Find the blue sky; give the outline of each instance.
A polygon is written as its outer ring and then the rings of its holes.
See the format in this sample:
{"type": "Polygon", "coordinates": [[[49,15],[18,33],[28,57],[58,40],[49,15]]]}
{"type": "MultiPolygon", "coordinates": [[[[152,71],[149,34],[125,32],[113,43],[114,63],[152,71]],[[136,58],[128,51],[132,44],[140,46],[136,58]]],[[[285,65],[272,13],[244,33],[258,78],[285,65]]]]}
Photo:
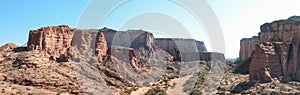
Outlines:
{"type": "MultiPolygon", "coordinates": [[[[76,27],[78,20],[85,8],[88,4],[90,0],[18,0],[1,0],[0,3],[0,23],[1,27],[0,34],[0,45],[10,42],[20,45],[25,44],[28,38],[28,31],[32,29],[37,29],[44,26],[48,26],[66,24],[72,27],[76,27]]],[[[290,0],[288,1],[280,0],[218,0],[207,0],[217,17],[221,25],[225,39],[226,57],[230,57],[233,58],[238,57],[239,47],[239,41],[241,38],[254,36],[260,31],[259,28],[263,23],[281,19],[285,19],[294,15],[300,15],[300,6],[299,8],[300,1],[296,0],[290,0]]],[[[121,6],[110,14],[101,26],[97,27],[85,27],[88,28],[101,28],[104,26],[116,29],[137,29],[142,28],[151,32],[155,33],[154,29],[145,29],[142,27],[136,27],[130,26],[126,27],[122,27],[122,24],[138,14],[149,12],[162,12],[173,17],[186,26],[192,35],[192,38],[199,40],[204,41],[210,51],[210,44],[209,39],[201,26],[202,25],[195,24],[194,18],[190,17],[189,13],[180,7],[165,0],[150,0],[146,2],[143,0],[130,0],[132,1],[121,6]]]]}

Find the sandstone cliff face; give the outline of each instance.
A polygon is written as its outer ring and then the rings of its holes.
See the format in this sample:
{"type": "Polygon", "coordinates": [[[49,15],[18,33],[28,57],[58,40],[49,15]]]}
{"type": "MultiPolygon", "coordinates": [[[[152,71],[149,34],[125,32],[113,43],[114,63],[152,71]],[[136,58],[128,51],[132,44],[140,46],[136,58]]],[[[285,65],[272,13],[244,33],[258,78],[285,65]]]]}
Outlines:
{"type": "Polygon", "coordinates": [[[104,32],[98,32],[97,35],[95,45],[95,52],[96,56],[106,56],[107,54],[107,49],[108,51],[107,44],[104,34],[102,33],[104,32]]]}
{"type": "Polygon", "coordinates": [[[253,38],[245,38],[240,41],[240,52],[239,57],[240,61],[242,61],[246,60],[246,59],[251,57],[251,55],[255,48],[255,45],[258,44],[258,37],[256,36],[251,37],[253,38]]]}
{"type": "Polygon", "coordinates": [[[187,39],[171,38],[156,38],[155,41],[155,45],[169,52],[170,54],[175,55],[176,53],[176,51],[180,51],[193,52],[205,52],[207,51],[205,46],[203,42],[194,40],[195,39],[187,39]]]}
{"type": "Polygon", "coordinates": [[[136,49],[143,48],[147,49],[148,50],[153,48],[154,46],[154,38],[153,34],[150,33],[142,30],[136,30],[118,31],[106,28],[105,28],[98,30],[103,33],[107,42],[107,46],[109,47],[114,46],[120,46],[132,48],[136,49]]]}
{"type": "Polygon", "coordinates": [[[281,64],[280,63],[278,54],[276,55],[274,46],[272,44],[268,43],[263,43],[265,44],[256,45],[256,48],[253,54],[251,63],[249,68],[250,80],[257,80],[263,82],[270,82],[272,81],[272,77],[270,74],[270,72],[274,73],[281,74],[281,72],[274,72],[274,70],[282,71],[281,70],[281,68],[270,68],[270,65],[278,67],[280,67],[281,64]]]}
{"type": "Polygon", "coordinates": [[[257,46],[252,56],[252,60],[250,64],[249,72],[251,81],[252,80],[256,80],[264,82],[270,82],[272,78],[273,79],[276,78],[285,81],[289,81],[293,80],[300,81],[299,58],[300,60],[299,51],[300,39],[299,41],[300,34],[299,36],[300,30],[300,24],[299,17],[291,17],[290,19],[277,21],[271,23],[265,24],[261,26],[261,31],[259,34],[259,40],[260,44],[257,46]]]}
{"type": "Polygon", "coordinates": [[[205,46],[203,42],[194,40],[195,39],[179,39],[173,38],[175,39],[169,38],[158,38],[156,39],[155,40],[155,45],[163,49],[168,52],[175,57],[175,60],[186,61],[193,61],[200,60],[199,52],[205,52],[207,51],[205,46]]]}
{"type": "Polygon", "coordinates": [[[110,54],[110,55],[120,60],[121,61],[125,62],[126,64],[128,63],[131,65],[128,67],[132,67],[129,69],[132,69],[136,71],[136,72],[140,72],[138,63],[137,62],[137,57],[135,53],[135,50],[132,48],[128,48],[117,46],[112,47],[109,51],[111,51],[110,54]]]}
{"type": "Polygon", "coordinates": [[[72,54],[71,44],[74,33],[74,29],[70,28],[67,26],[61,25],[63,26],[53,27],[44,27],[37,30],[31,30],[29,34],[29,39],[27,45],[27,50],[30,51],[39,51],[43,52],[45,56],[49,57],[51,59],[58,61],[64,61],[62,62],[70,61],[71,59],[72,54]]]}
{"type": "Polygon", "coordinates": [[[259,34],[259,41],[260,43],[265,42],[277,42],[275,41],[284,42],[299,41],[300,38],[298,37],[300,36],[299,31],[300,24],[299,17],[295,16],[293,16],[286,20],[283,20],[275,21],[271,23],[266,23],[261,26],[261,32],[259,34]]]}
{"type": "Polygon", "coordinates": [[[199,56],[200,54],[200,60],[207,61],[214,61],[215,60],[220,61],[225,63],[226,59],[225,61],[225,57],[224,54],[215,52],[200,52],[199,56]]]}
{"type": "Polygon", "coordinates": [[[74,37],[72,39],[72,44],[73,52],[72,60],[76,62],[86,62],[95,63],[96,61],[96,59],[94,59],[96,51],[95,52],[96,42],[97,44],[96,39],[98,32],[97,30],[90,30],[76,29],[74,32],[74,37]]]}

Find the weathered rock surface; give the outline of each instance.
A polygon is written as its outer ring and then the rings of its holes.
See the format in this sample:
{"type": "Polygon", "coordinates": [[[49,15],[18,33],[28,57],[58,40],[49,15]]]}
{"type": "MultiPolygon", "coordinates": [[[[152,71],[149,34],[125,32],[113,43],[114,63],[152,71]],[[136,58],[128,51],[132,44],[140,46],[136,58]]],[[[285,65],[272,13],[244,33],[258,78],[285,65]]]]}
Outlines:
{"type": "Polygon", "coordinates": [[[156,38],[155,41],[155,45],[165,50],[174,56],[176,56],[176,55],[178,51],[185,52],[205,52],[207,51],[205,46],[204,43],[204,42],[193,40],[195,39],[188,39],[172,38],[156,38]]]}
{"type": "Polygon", "coordinates": [[[105,28],[98,30],[103,33],[107,42],[107,46],[109,47],[114,46],[120,46],[132,48],[136,49],[143,48],[147,49],[148,50],[152,49],[154,46],[154,38],[153,34],[150,33],[142,30],[136,30],[118,31],[106,28],[105,28]]]}
{"type": "Polygon", "coordinates": [[[259,41],[260,43],[265,42],[277,42],[275,41],[284,42],[299,41],[300,38],[298,37],[300,36],[299,31],[300,23],[299,18],[300,20],[299,16],[294,16],[292,17],[291,17],[286,20],[281,20],[275,21],[271,23],[267,23],[263,24],[260,28],[261,28],[261,32],[259,34],[259,41]]]}
{"type": "Polygon", "coordinates": [[[61,26],[54,26],[44,27],[37,30],[31,30],[29,34],[29,39],[27,45],[27,50],[30,51],[40,51],[44,53],[45,55],[51,59],[61,62],[71,61],[72,54],[71,44],[74,33],[74,29],[68,27],[68,26],[63,25],[61,26]]]}
{"type": "Polygon", "coordinates": [[[250,78],[251,80],[255,80],[263,82],[269,82],[273,79],[276,78],[282,81],[289,81],[293,80],[300,81],[299,59],[300,59],[299,53],[300,37],[300,17],[295,16],[290,18],[286,20],[273,21],[275,22],[265,24],[261,26],[261,31],[259,34],[259,41],[260,43],[256,48],[251,58],[252,58],[249,70],[250,78]]]}
{"type": "Polygon", "coordinates": [[[194,40],[195,39],[190,39],[170,38],[156,38],[155,41],[155,45],[171,54],[175,59],[173,60],[184,61],[199,61],[200,59],[199,51],[200,52],[206,52],[206,48],[203,42],[194,40]]]}
{"type": "Polygon", "coordinates": [[[0,47],[0,52],[11,51],[15,48],[19,47],[18,46],[12,43],[7,43],[9,44],[6,44],[0,47]]]}
{"type": "MultiPolygon", "coordinates": [[[[102,44],[102,40],[99,40],[102,38],[97,37],[98,33],[98,30],[92,30],[76,29],[74,32],[74,37],[72,39],[72,44],[73,52],[72,60],[76,62],[81,62],[96,63],[96,58],[95,58],[98,53],[96,51],[100,52],[99,51],[96,47],[100,49],[99,45],[100,45],[101,42],[102,44]],[[97,43],[97,47],[96,45],[97,43]],[[100,39],[97,39],[98,38],[100,39]],[[100,42],[97,42],[98,41],[100,42]]],[[[107,49],[103,49],[104,52],[107,49]]]]}
{"type": "Polygon", "coordinates": [[[34,51],[15,52],[11,51],[4,54],[5,55],[4,59],[0,64],[0,81],[2,85],[0,87],[2,89],[1,94],[57,94],[61,93],[78,94],[83,94],[83,93],[78,84],[75,75],[72,63],[71,62],[65,63],[59,63],[59,64],[55,61],[45,57],[38,51],[34,51]]]}
{"type": "Polygon", "coordinates": [[[110,55],[113,56],[121,61],[126,62],[124,63],[129,63],[131,65],[132,69],[136,71],[137,72],[142,72],[139,70],[139,66],[137,62],[137,57],[133,48],[129,48],[117,46],[113,46],[115,47],[110,47],[112,48],[108,51],[110,51],[110,55]]]}
{"type": "Polygon", "coordinates": [[[272,72],[272,74],[278,74],[280,75],[277,75],[278,79],[281,74],[281,69],[283,68],[280,68],[281,66],[279,59],[280,61],[280,59],[278,55],[278,52],[276,56],[275,49],[274,45],[273,45],[269,43],[267,43],[263,44],[257,45],[252,57],[251,63],[249,68],[250,80],[256,80],[262,82],[270,82],[274,79],[271,78],[276,76],[275,75],[273,75],[271,76],[270,72],[272,72]],[[273,66],[274,67],[279,67],[279,68],[269,68],[273,66]]]}
{"type": "Polygon", "coordinates": [[[108,47],[107,46],[107,42],[103,33],[104,32],[98,32],[97,35],[95,45],[95,54],[98,56],[106,56],[107,54],[108,47]]]}
{"type": "Polygon", "coordinates": [[[13,66],[20,68],[47,68],[52,65],[57,65],[52,61],[48,59],[50,58],[44,57],[43,56],[41,53],[37,52],[24,52],[21,54],[16,56],[16,60],[14,61],[13,66]]]}
{"type": "Polygon", "coordinates": [[[239,60],[242,61],[246,60],[246,59],[251,57],[251,55],[255,48],[255,45],[258,44],[258,37],[256,36],[251,37],[253,38],[245,38],[240,41],[240,49],[239,60]]]}

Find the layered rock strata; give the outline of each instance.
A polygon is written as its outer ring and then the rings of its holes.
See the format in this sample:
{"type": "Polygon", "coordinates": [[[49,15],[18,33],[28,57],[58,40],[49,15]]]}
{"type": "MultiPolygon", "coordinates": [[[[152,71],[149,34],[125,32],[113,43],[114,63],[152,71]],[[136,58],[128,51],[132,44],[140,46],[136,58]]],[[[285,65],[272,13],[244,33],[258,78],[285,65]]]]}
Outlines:
{"type": "Polygon", "coordinates": [[[43,52],[45,56],[49,57],[50,59],[55,60],[59,62],[64,62],[71,61],[72,53],[71,44],[74,33],[74,29],[64,25],[56,27],[48,26],[50,27],[45,27],[35,30],[31,30],[29,34],[29,39],[27,45],[27,50],[30,51],[39,51],[43,52]]]}
{"type": "Polygon", "coordinates": [[[300,17],[296,16],[293,16],[286,20],[283,20],[275,21],[271,23],[267,23],[261,26],[261,31],[259,34],[259,45],[257,45],[251,58],[252,58],[251,61],[249,71],[251,81],[252,80],[263,82],[269,82],[275,78],[284,81],[289,81],[293,80],[300,81],[300,70],[299,63],[300,55],[299,57],[300,39],[300,17]]]}
{"type": "Polygon", "coordinates": [[[251,57],[251,55],[255,48],[255,45],[258,44],[258,36],[254,36],[251,38],[245,38],[241,40],[240,41],[240,47],[239,60],[242,61],[246,60],[246,59],[251,57]]]}

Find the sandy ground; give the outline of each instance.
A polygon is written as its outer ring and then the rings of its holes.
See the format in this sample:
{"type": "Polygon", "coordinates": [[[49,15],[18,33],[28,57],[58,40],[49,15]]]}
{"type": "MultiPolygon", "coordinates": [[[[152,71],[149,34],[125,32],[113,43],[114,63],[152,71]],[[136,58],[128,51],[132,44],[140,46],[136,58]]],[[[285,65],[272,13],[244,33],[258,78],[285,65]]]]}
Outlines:
{"type": "Polygon", "coordinates": [[[182,77],[178,79],[174,79],[169,82],[171,82],[173,83],[171,84],[176,83],[176,85],[173,89],[169,89],[166,91],[168,95],[189,95],[187,93],[183,92],[183,90],[184,86],[183,88],[185,81],[186,81],[192,77],[194,75],[187,75],[189,76],[182,77]]]}

